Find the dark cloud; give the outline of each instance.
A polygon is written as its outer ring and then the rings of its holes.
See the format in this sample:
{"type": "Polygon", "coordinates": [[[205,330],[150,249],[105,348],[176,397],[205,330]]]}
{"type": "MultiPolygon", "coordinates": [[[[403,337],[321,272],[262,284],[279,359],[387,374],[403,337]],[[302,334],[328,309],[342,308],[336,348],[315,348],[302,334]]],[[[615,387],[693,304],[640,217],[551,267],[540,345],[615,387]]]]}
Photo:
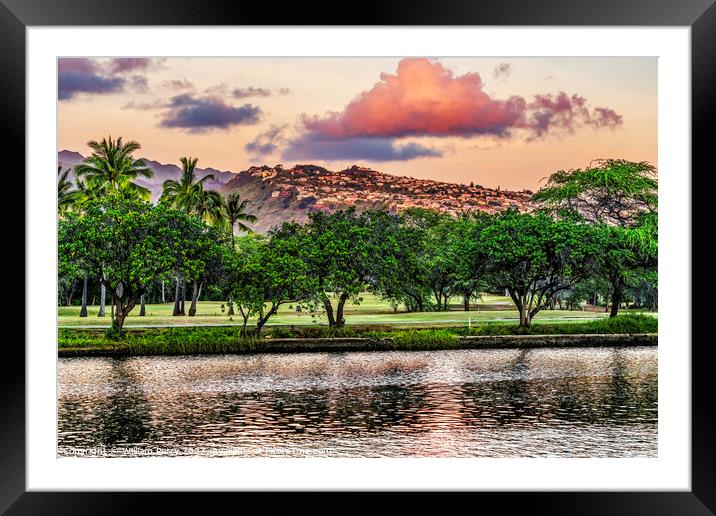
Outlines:
{"type": "MultiPolygon", "coordinates": [[[[236,98],[265,97],[273,96],[274,94],[279,95],[286,95],[290,93],[290,88],[279,88],[276,90],[272,90],[265,88],[249,86],[251,87],[240,88],[238,87],[232,91],[231,95],[236,98]]],[[[222,85],[217,86],[225,89],[225,85],[222,85]]]]}
{"type": "Polygon", "coordinates": [[[139,75],[135,75],[131,77],[130,84],[135,91],[139,93],[145,93],[149,91],[149,87],[147,78],[143,76],[139,75]]]}
{"type": "Polygon", "coordinates": [[[109,75],[93,60],[85,58],[60,58],[58,62],[58,100],[68,100],[74,98],[78,93],[97,94],[113,93],[123,91],[126,83],[126,79],[109,75]]]}
{"type": "Polygon", "coordinates": [[[113,74],[139,70],[145,70],[151,66],[154,62],[154,60],[150,58],[112,58],[109,63],[109,72],[113,74]]]}
{"type": "Polygon", "coordinates": [[[147,110],[151,110],[163,108],[167,107],[166,102],[155,100],[156,101],[144,102],[130,101],[122,106],[122,109],[147,110]]]}
{"type": "Polygon", "coordinates": [[[570,96],[563,92],[553,95],[535,95],[532,102],[526,106],[530,114],[525,126],[533,132],[533,137],[539,137],[556,130],[562,130],[570,133],[581,126],[590,126],[595,129],[604,128],[615,128],[622,124],[622,116],[618,114],[612,109],[601,107],[590,110],[584,97],[577,95],[570,96]]]}
{"type": "Polygon", "coordinates": [[[236,98],[261,97],[266,97],[271,96],[272,93],[271,90],[265,88],[249,87],[244,88],[235,88],[232,93],[232,96],[236,98]]]}
{"type": "Polygon", "coordinates": [[[601,107],[596,107],[589,123],[596,128],[605,127],[613,129],[622,124],[622,116],[618,114],[612,109],[601,107]]]}
{"type": "Polygon", "coordinates": [[[282,153],[282,159],[289,160],[319,159],[332,161],[345,160],[390,161],[402,161],[425,157],[439,157],[443,155],[439,150],[431,148],[412,142],[399,145],[389,138],[360,138],[340,139],[326,138],[315,133],[306,133],[289,142],[289,143],[282,153]]]}
{"type": "Polygon", "coordinates": [[[509,63],[500,63],[493,71],[493,77],[498,78],[508,77],[512,72],[511,67],[509,63]]]}
{"type": "Polygon", "coordinates": [[[160,123],[161,127],[186,129],[192,132],[202,132],[214,129],[226,130],[236,125],[251,125],[259,122],[262,113],[260,108],[249,104],[236,107],[228,104],[218,97],[200,97],[190,94],[182,94],[172,98],[167,105],[168,109],[164,114],[160,123]]]}
{"type": "Polygon", "coordinates": [[[272,125],[268,130],[261,133],[253,140],[245,144],[244,148],[246,151],[254,156],[253,160],[259,159],[264,156],[274,153],[278,148],[279,144],[284,143],[286,140],[284,133],[287,127],[286,125],[276,126],[278,125],[272,125]]]}
{"type": "Polygon", "coordinates": [[[72,99],[78,94],[102,94],[123,92],[128,87],[138,93],[145,93],[149,91],[149,84],[146,76],[136,73],[127,78],[128,72],[141,72],[162,61],[148,58],[114,58],[107,61],[102,61],[86,58],[60,58],[58,62],[58,100],[65,100],[72,99]]]}

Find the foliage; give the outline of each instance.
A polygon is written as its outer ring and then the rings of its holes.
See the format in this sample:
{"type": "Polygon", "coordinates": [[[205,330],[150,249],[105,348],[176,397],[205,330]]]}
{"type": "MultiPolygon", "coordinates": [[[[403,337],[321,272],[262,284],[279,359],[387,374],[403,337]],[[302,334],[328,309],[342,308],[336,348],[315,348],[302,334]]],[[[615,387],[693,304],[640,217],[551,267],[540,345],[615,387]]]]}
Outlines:
{"type": "Polygon", "coordinates": [[[344,327],[343,307],[348,299],[357,300],[357,296],[369,280],[371,270],[372,248],[370,238],[374,237],[365,215],[360,215],[352,208],[331,213],[311,212],[309,223],[304,227],[296,229],[296,234],[300,236],[301,243],[299,250],[307,265],[309,274],[316,280],[315,300],[323,304],[331,327],[344,327]],[[331,298],[328,293],[334,293],[337,298],[337,305],[335,315],[331,298]]]}
{"type": "MultiPolygon", "coordinates": [[[[367,329],[361,330],[344,328],[338,333],[329,334],[327,328],[307,328],[301,329],[273,328],[266,335],[272,338],[261,338],[243,333],[235,327],[141,329],[124,330],[121,340],[110,338],[100,331],[92,330],[60,329],[58,346],[65,349],[120,349],[127,354],[140,355],[210,353],[238,353],[259,352],[269,350],[273,338],[301,338],[308,339],[326,337],[361,337],[374,340],[390,340],[392,349],[401,350],[452,349],[460,347],[459,336],[474,335],[542,335],[571,334],[656,334],[658,329],[657,317],[642,315],[623,315],[618,317],[583,323],[543,324],[526,327],[502,324],[486,324],[469,329],[464,327],[440,329],[379,331],[367,329]]],[[[296,349],[302,349],[299,342],[296,349]]]]}
{"type": "Polygon", "coordinates": [[[247,213],[247,200],[241,200],[239,192],[231,192],[224,200],[226,220],[229,225],[231,235],[232,247],[234,247],[234,228],[237,227],[240,231],[248,233],[254,232],[246,223],[254,223],[258,218],[254,215],[247,213]]]}
{"type": "Polygon", "coordinates": [[[99,278],[106,286],[114,299],[117,309],[115,316],[120,329],[127,314],[134,306],[151,282],[172,272],[176,272],[187,278],[196,278],[203,272],[212,253],[217,239],[207,226],[197,219],[164,205],[154,206],[144,202],[124,199],[116,193],[98,201],[88,202],[83,213],[59,222],[59,249],[60,263],[83,264],[96,275],[103,271],[103,276],[99,278]]]}
{"type": "Polygon", "coordinates": [[[206,181],[215,179],[214,174],[208,174],[197,180],[195,169],[199,158],[181,157],[182,174],[179,180],[166,180],[163,184],[163,191],[159,201],[181,210],[188,214],[195,215],[212,224],[219,225],[224,221],[224,200],[218,192],[204,189],[206,181]]]}
{"type": "Polygon", "coordinates": [[[92,155],[74,168],[78,178],[85,178],[93,187],[107,188],[120,193],[124,198],[142,199],[147,200],[150,196],[150,191],[134,182],[138,177],[151,178],[154,174],[141,159],[134,159],[132,154],[142,147],[135,141],[123,142],[121,137],[115,140],[110,137],[99,142],[92,140],[87,144],[93,151],[92,155]]]}
{"type": "Polygon", "coordinates": [[[593,271],[600,248],[598,233],[589,225],[568,220],[557,220],[543,213],[531,214],[521,214],[514,210],[506,210],[480,231],[478,244],[489,262],[488,273],[496,284],[507,289],[520,313],[520,326],[529,326],[534,315],[548,306],[551,298],[558,292],[566,289],[585,278],[593,271]]]}
{"type": "Polygon", "coordinates": [[[61,166],[58,166],[57,172],[58,176],[57,188],[58,204],[58,212],[63,213],[72,210],[78,203],[82,196],[81,192],[73,188],[73,183],[68,178],[70,171],[70,169],[63,170],[61,166]]]}
{"type": "Polygon", "coordinates": [[[394,349],[409,350],[418,350],[441,349],[458,348],[460,344],[459,336],[449,330],[433,329],[427,330],[410,330],[393,332],[391,336],[394,349]]]}
{"type": "Polygon", "coordinates": [[[656,168],[647,162],[634,162],[618,159],[595,160],[588,168],[565,171],[561,170],[549,176],[548,184],[533,196],[533,200],[565,216],[571,215],[583,218],[589,222],[625,226],[635,223],[642,212],[655,213],[658,204],[656,168]]]}

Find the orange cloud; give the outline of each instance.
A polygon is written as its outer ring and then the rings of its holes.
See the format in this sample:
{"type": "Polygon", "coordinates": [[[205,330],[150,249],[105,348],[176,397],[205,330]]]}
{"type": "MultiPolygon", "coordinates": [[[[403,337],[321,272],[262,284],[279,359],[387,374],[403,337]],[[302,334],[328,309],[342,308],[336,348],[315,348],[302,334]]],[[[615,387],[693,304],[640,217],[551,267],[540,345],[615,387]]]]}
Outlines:
{"type": "Polygon", "coordinates": [[[362,93],[340,112],[331,112],[324,116],[303,117],[303,124],[308,131],[330,138],[341,139],[364,137],[398,138],[409,136],[470,136],[483,134],[504,137],[510,136],[513,129],[528,129],[537,137],[557,128],[571,130],[582,125],[615,127],[621,123],[621,117],[607,107],[590,112],[583,97],[576,95],[568,96],[561,92],[556,96],[538,94],[530,104],[522,96],[512,96],[504,100],[492,98],[483,89],[483,83],[479,73],[468,73],[458,76],[437,61],[424,58],[408,58],[400,61],[396,74],[382,73],[379,81],[368,91],[362,93]]]}

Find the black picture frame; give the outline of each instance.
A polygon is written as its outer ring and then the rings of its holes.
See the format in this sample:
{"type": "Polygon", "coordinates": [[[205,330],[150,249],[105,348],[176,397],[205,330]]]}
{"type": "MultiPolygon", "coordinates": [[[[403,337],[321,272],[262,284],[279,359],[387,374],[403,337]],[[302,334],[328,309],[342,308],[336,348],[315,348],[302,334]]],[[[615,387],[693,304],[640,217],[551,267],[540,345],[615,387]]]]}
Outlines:
{"type": "MultiPolygon", "coordinates": [[[[12,151],[11,166],[13,171],[25,170],[25,29],[29,26],[126,25],[455,25],[691,26],[692,62],[692,170],[712,171],[707,167],[709,124],[716,113],[716,59],[716,7],[713,0],[542,0],[538,1],[454,0],[417,3],[404,0],[364,0],[357,5],[288,3],[284,5],[241,0],[202,2],[194,0],[155,0],[149,3],[135,0],[122,0],[121,5],[107,0],[0,0],[0,60],[3,79],[0,83],[0,102],[5,132],[5,148],[12,151]]],[[[479,503],[494,502],[513,509],[522,504],[535,514],[712,514],[716,511],[714,425],[709,346],[707,341],[692,347],[692,492],[588,492],[479,493],[479,503]]],[[[143,513],[149,510],[147,497],[157,498],[165,514],[177,508],[188,510],[196,503],[207,506],[184,493],[131,493],[25,492],[25,352],[10,338],[6,338],[1,394],[0,443],[0,510],[9,514],[96,514],[134,512],[143,513]]],[[[313,493],[304,493],[292,502],[292,513],[303,508],[313,512],[336,509],[313,493]]],[[[367,494],[351,493],[338,512],[371,512],[376,505],[367,494]]],[[[383,510],[408,511],[411,504],[424,504],[421,492],[379,504],[383,510]]],[[[241,496],[241,507],[249,508],[257,502],[266,504],[266,495],[244,493],[226,494],[221,497],[241,496]]],[[[24,256],[17,252],[11,260],[14,270],[25,270],[24,256]]],[[[693,207],[709,193],[692,188],[693,207]]],[[[282,501],[271,494],[272,504],[282,501]]],[[[453,499],[451,503],[476,503],[453,499]]]]}

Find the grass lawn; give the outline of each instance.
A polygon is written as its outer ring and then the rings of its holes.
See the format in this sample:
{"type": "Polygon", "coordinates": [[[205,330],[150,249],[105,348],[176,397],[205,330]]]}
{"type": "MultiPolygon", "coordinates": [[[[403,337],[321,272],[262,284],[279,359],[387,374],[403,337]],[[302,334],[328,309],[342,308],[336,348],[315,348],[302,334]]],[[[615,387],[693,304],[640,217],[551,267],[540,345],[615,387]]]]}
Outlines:
{"type": "MultiPolygon", "coordinates": [[[[498,322],[513,323],[518,320],[518,314],[509,297],[485,295],[470,312],[463,311],[461,305],[455,304],[450,312],[431,312],[409,313],[399,311],[395,313],[389,304],[371,293],[364,293],[359,305],[347,304],[345,310],[346,325],[393,325],[400,327],[438,326],[478,324],[488,322],[498,322]]],[[[231,320],[221,309],[222,302],[200,301],[197,306],[197,312],[194,317],[182,316],[172,317],[173,303],[146,305],[146,316],[139,317],[139,306],[135,307],[125,321],[125,327],[162,326],[241,325],[241,318],[238,314],[231,320]]],[[[86,326],[107,327],[110,323],[110,307],[106,309],[106,318],[97,318],[98,306],[88,306],[88,318],[79,318],[79,305],[71,307],[58,307],[58,323],[60,327],[86,326]]],[[[305,311],[300,313],[296,312],[291,302],[281,306],[278,313],[269,320],[267,326],[288,325],[328,325],[323,311],[312,314],[305,311]]],[[[601,318],[609,314],[601,312],[571,311],[565,310],[546,310],[537,314],[534,323],[540,323],[582,321],[601,318]]],[[[188,312],[189,301],[185,307],[188,312]]]]}

